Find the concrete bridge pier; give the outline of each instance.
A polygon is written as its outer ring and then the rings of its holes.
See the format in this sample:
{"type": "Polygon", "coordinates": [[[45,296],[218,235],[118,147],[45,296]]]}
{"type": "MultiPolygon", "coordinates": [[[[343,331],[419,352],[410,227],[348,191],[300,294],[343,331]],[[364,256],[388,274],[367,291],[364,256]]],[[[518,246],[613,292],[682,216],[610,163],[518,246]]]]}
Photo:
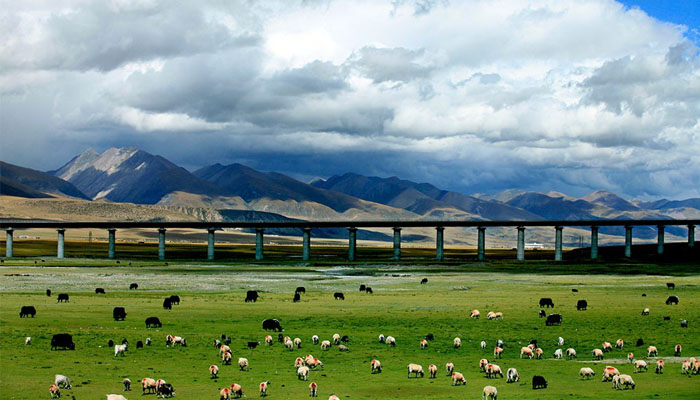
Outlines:
{"type": "Polygon", "coordinates": [[[436,230],[436,260],[439,261],[443,261],[444,259],[444,227],[437,227],[436,230]]]}
{"type": "Polygon", "coordinates": [[[262,228],[256,228],[256,242],[255,257],[256,261],[260,261],[263,260],[264,256],[263,248],[264,244],[264,229],[262,228]]]}
{"type": "Polygon", "coordinates": [[[61,228],[57,229],[58,234],[57,251],[57,258],[62,259],[63,259],[65,255],[64,244],[65,233],[65,229],[61,228]]]}
{"type": "Polygon", "coordinates": [[[399,227],[394,227],[393,230],[393,260],[397,260],[396,261],[400,260],[401,254],[401,228],[399,227]]]}
{"type": "Polygon", "coordinates": [[[159,228],[158,231],[159,235],[158,254],[158,259],[160,260],[164,260],[165,258],[165,237],[166,229],[164,228],[159,228]]]}
{"type": "Polygon", "coordinates": [[[556,226],[555,229],[555,261],[562,261],[562,237],[563,227],[561,226],[556,226]]]}
{"type": "Polygon", "coordinates": [[[207,239],[207,260],[211,261],[214,260],[215,256],[215,234],[216,228],[208,228],[207,231],[208,235],[207,239]]]}
{"type": "Polygon", "coordinates": [[[357,228],[351,227],[349,229],[348,227],[349,236],[348,259],[350,261],[355,261],[356,257],[356,252],[357,232],[357,228]]]}
{"type": "Polygon", "coordinates": [[[12,258],[13,256],[13,229],[11,228],[7,228],[6,231],[6,257],[8,258],[12,258]]]}
{"type": "Polygon", "coordinates": [[[524,261],[525,257],[525,227],[523,226],[518,226],[517,229],[517,260],[520,261],[524,261]]]}
{"type": "Polygon", "coordinates": [[[591,226],[591,254],[590,256],[591,260],[597,260],[598,258],[598,239],[599,227],[597,226],[591,226]]]}
{"type": "Polygon", "coordinates": [[[688,225],[688,246],[690,247],[694,247],[695,239],[695,225],[691,225],[688,225]]]}
{"type": "Polygon", "coordinates": [[[310,248],[311,228],[303,228],[303,240],[302,257],[304,261],[309,261],[310,259],[310,248]]]}
{"type": "Polygon", "coordinates": [[[664,251],[664,230],[666,228],[662,225],[658,225],[657,228],[657,253],[658,255],[662,255],[664,251]]]}
{"type": "Polygon", "coordinates": [[[116,229],[112,228],[108,228],[108,258],[110,259],[114,259],[115,257],[115,235],[116,229]]]}
{"type": "Polygon", "coordinates": [[[477,260],[480,261],[484,261],[485,259],[485,232],[486,228],[481,226],[477,228],[478,234],[477,260]]]}
{"type": "Polygon", "coordinates": [[[630,258],[631,258],[632,240],[632,228],[634,228],[630,225],[626,225],[625,228],[625,257],[630,258]]]}

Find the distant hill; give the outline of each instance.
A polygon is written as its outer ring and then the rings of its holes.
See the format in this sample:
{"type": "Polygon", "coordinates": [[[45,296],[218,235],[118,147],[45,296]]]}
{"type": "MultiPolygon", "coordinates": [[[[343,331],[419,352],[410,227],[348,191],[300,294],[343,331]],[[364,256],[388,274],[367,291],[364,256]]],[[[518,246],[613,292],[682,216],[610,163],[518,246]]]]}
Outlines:
{"type": "Polygon", "coordinates": [[[351,173],[338,176],[334,176],[325,181],[318,180],[314,182],[314,186],[351,195],[362,199],[408,210],[420,215],[431,213],[434,209],[456,209],[474,215],[478,218],[494,220],[531,219],[540,219],[541,217],[525,210],[495,201],[485,200],[459,193],[440,189],[428,183],[418,183],[393,177],[389,178],[369,177],[351,173]]]}
{"type": "Polygon", "coordinates": [[[131,202],[141,204],[155,204],[166,195],[175,191],[212,195],[222,195],[226,193],[218,187],[196,177],[186,170],[159,156],[156,156],[135,148],[110,148],[100,155],[90,148],[51,174],[70,182],[92,199],[104,198],[117,202],[131,202]]]}
{"type": "Polygon", "coordinates": [[[601,205],[620,211],[640,211],[639,207],[615,194],[607,191],[597,191],[581,198],[581,199],[591,203],[601,205]]]}
{"type": "Polygon", "coordinates": [[[7,163],[0,161],[0,194],[20,197],[33,198],[49,198],[55,195],[73,197],[83,199],[88,199],[88,197],[72,184],[64,180],[47,173],[7,163]]]}

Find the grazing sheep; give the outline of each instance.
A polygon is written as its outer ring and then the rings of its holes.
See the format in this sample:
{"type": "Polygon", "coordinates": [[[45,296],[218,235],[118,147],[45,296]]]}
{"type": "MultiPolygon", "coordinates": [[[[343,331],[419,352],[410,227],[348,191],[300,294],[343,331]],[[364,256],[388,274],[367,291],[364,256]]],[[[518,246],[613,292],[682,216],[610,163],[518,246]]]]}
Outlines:
{"type": "Polygon", "coordinates": [[[61,396],[60,390],[58,386],[53,384],[49,386],[49,391],[52,399],[56,398],[60,398],[61,396]]]}
{"type": "Polygon", "coordinates": [[[577,359],[577,354],[575,349],[573,348],[567,348],[566,352],[566,356],[568,360],[575,359],[577,359]]]}
{"type": "Polygon", "coordinates": [[[128,400],[127,398],[122,395],[112,394],[107,394],[106,400],[128,400]]]}
{"type": "Polygon", "coordinates": [[[563,351],[560,349],[556,349],[553,355],[554,357],[554,359],[562,359],[563,357],[563,351]]]}
{"type": "Polygon", "coordinates": [[[213,379],[217,379],[219,370],[218,366],[214,365],[211,365],[209,368],[210,378],[213,379]]]}
{"type": "Polygon", "coordinates": [[[492,320],[499,319],[503,319],[503,313],[501,312],[489,312],[487,315],[487,319],[492,320]]]}
{"type": "Polygon", "coordinates": [[[638,373],[642,371],[642,370],[646,372],[648,369],[647,363],[643,360],[636,360],[633,365],[634,365],[634,373],[638,373]]]}
{"type": "Polygon", "coordinates": [[[494,350],[494,358],[502,358],[503,350],[503,348],[497,347],[495,347],[494,350]]]}
{"type": "Polygon", "coordinates": [[[424,339],[421,339],[420,342],[420,348],[423,349],[427,348],[428,346],[428,341],[424,339]]]}
{"type": "Polygon", "coordinates": [[[595,377],[595,373],[593,369],[588,367],[584,367],[579,370],[579,377],[583,379],[590,380],[594,375],[595,377]]]}
{"type": "Polygon", "coordinates": [[[222,361],[224,365],[229,365],[231,364],[232,356],[230,352],[225,352],[227,353],[223,353],[222,357],[222,361]]]}
{"type": "Polygon", "coordinates": [[[681,374],[690,374],[692,369],[692,365],[691,361],[687,360],[684,360],[682,363],[682,367],[681,374]]]}
{"type": "Polygon", "coordinates": [[[677,344],[674,348],[674,356],[680,356],[682,351],[682,347],[681,344],[677,344]]]}
{"type": "Polygon", "coordinates": [[[641,314],[641,315],[646,316],[650,314],[650,309],[648,308],[644,308],[644,309],[641,314]]]}
{"type": "Polygon", "coordinates": [[[295,360],[294,364],[294,368],[298,368],[305,365],[305,361],[301,357],[297,357],[295,360]]]}
{"type": "Polygon", "coordinates": [[[373,359],[371,362],[371,372],[372,374],[381,373],[382,367],[380,361],[373,359]]]}
{"type": "Polygon", "coordinates": [[[680,324],[681,328],[688,328],[688,321],[684,319],[682,320],[681,320],[680,324]]]}
{"type": "Polygon", "coordinates": [[[527,347],[522,347],[521,350],[520,354],[520,358],[522,359],[524,355],[530,358],[531,360],[534,356],[534,354],[531,348],[527,347]]]}
{"type": "Polygon", "coordinates": [[[228,388],[222,388],[220,392],[220,400],[230,400],[231,398],[231,390],[228,388]]]}
{"type": "Polygon", "coordinates": [[[507,379],[507,383],[512,383],[517,382],[521,379],[520,378],[519,374],[516,368],[509,368],[507,371],[506,375],[507,379]]]}
{"type": "Polygon", "coordinates": [[[125,351],[129,350],[128,349],[128,344],[124,344],[120,345],[115,345],[114,348],[114,355],[115,357],[120,354],[123,356],[125,355],[125,351]]]}
{"type": "Polygon", "coordinates": [[[382,334],[381,333],[378,337],[379,341],[379,343],[385,343],[386,339],[384,335],[382,334]]]}
{"type": "Polygon", "coordinates": [[[241,371],[248,371],[249,369],[249,363],[247,358],[240,357],[238,360],[238,364],[241,371]]]}
{"type": "Polygon", "coordinates": [[[493,364],[488,364],[485,369],[486,374],[489,379],[498,375],[502,378],[504,376],[501,369],[499,365],[493,364]]]}
{"type": "Polygon", "coordinates": [[[313,335],[311,339],[313,344],[316,345],[319,343],[319,339],[318,335],[313,335]]]}
{"type": "Polygon", "coordinates": [[[479,367],[482,372],[485,372],[486,367],[489,363],[487,359],[481,359],[479,362],[479,367]]]}
{"type": "Polygon", "coordinates": [[[630,352],[629,354],[628,352],[627,358],[630,363],[633,363],[634,361],[634,353],[630,352]]]}
{"type": "Polygon", "coordinates": [[[233,398],[239,398],[243,397],[243,395],[242,386],[236,383],[234,383],[230,386],[230,390],[233,396],[233,398]]]}
{"type": "Polygon", "coordinates": [[[311,382],[309,385],[310,397],[317,397],[317,385],[315,382],[311,382]]]}
{"type": "Polygon", "coordinates": [[[620,375],[620,373],[618,369],[614,367],[608,366],[606,366],[603,371],[602,382],[606,382],[610,381],[616,376],[620,375]]]}
{"type": "Polygon", "coordinates": [[[415,376],[417,379],[419,374],[421,378],[424,377],[424,373],[423,368],[421,365],[411,363],[411,364],[408,365],[408,378],[410,378],[412,373],[416,375],[415,376]]]}
{"type": "Polygon", "coordinates": [[[477,309],[473,310],[472,310],[470,314],[470,318],[474,319],[478,319],[480,315],[480,314],[479,310],[475,310],[477,309]]]}
{"type": "Polygon", "coordinates": [[[28,336],[28,337],[25,338],[25,345],[29,345],[31,344],[31,340],[32,338],[28,336]]]}
{"type": "Polygon", "coordinates": [[[297,369],[297,376],[299,380],[304,380],[304,381],[308,380],[309,369],[310,368],[306,366],[302,366],[298,368],[297,369]]]}
{"type": "Polygon", "coordinates": [[[564,338],[562,337],[558,337],[558,340],[557,345],[559,346],[563,346],[564,344],[564,338]]]}
{"type": "Polygon", "coordinates": [[[487,345],[486,341],[481,341],[480,346],[483,351],[484,348],[485,350],[487,345]]]}
{"type": "Polygon", "coordinates": [[[447,372],[447,376],[451,376],[452,372],[454,372],[454,364],[451,362],[447,362],[445,366],[446,372],[447,372]]]}
{"type": "Polygon", "coordinates": [[[498,396],[496,387],[492,386],[485,386],[483,390],[482,396],[482,400],[497,400],[497,396],[498,396]]]}
{"type": "Polygon", "coordinates": [[[227,345],[220,345],[219,348],[219,354],[226,353],[231,353],[231,350],[229,346],[227,345]]]}
{"type": "Polygon", "coordinates": [[[340,398],[339,397],[335,395],[330,395],[332,396],[329,396],[328,400],[340,400],[340,398]]]}
{"type": "Polygon", "coordinates": [[[386,339],[386,344],[392,346],[396,347],[396,339],[392,336],[388,336],[386,339]]]}
{"type": "Polygon", "coordinates": [[[338,346],[338,348],[340,352],[348,352],[349,350],[349,348],[344,345],[342,345],[342,344],[338,346]]]}
{"type": "Polygon", "coordinates": [[[663,372],[664,364],[664,360],[660,359],[656,361],[655,373],[658,374],[662,374],[663,372]]]}
{"type": "Polygon", "coordinates": [[[463,374],[458,372],[453,372],[452,375],[452,382],[453,380],[452,386],[456,386],[459,384],[466,385],[466,380],[463,374]]]}
{"type": "Polygon", "coordinates": [[[617,380],[613,382],[614,387],[616,382],[618,386],[614,388],[622,390],[624,389],[628,389],[631,385],[632,390],[636,386],[634,381],[630,375],[624,374],[620,374],[622,375],[616,376],[617,380]]]}
{"type": "Polygon", "coordinates": [[[153,393],[157,392],[156,391],[156,382],[154,379],[150,378],[143,378],[142,381],[142,394],[153,393]]]}
{"type": "Polygon", "coordinates": [[[146,339],[146,346],[150,346],[152,342],[151,338],[150,337],[146,339]]]}
{"type": "Polygon", "coordinates": [[[618,339],[616,342],[615,347],[618,349],[622,350],[624,347],[624,343],[623,339],[618,339]]]}
{"type": "Polygon", "coordinates": [[[535,358],[539,360],[541,359],[543,354],[543,350],[540,348],[536,348],[535,351],[535,358]]]}
{"type": "Polygon", "coordinates": [[[324,350],[328,350],[331,346],[331,342],[327,340],[325,340],[321,342],[321,349],[324,350]]]}
{"type": "Polygon", "coordinates": [[[496,345],[496,347],[499,347],[504,348],[504,341],[500,339],[498,339],[496,345]]]}
{"type": "Polygon", "coordinates": [[[433,379],[436,377],[437,371],[437,366],[433,364],[430,364],[428,368],[430,378],[433,379]]]}
{"type": "Polygon", "coordinates": [[[314,369],[318,367],[321,367],[323,370],[324,366],[323,364],[318,358],[314,357],[310,360],[307,360],[306,363],[308,367],[314,369]]]}
{"type": "Polygon", "coordinates": [[[598,349],[594,349],[592,352],[593,358],[596,360],[603,360],[604,358],[604,354],[602,350],[598,349]]]}
{"type": "Polygon", "coordinates": [[[647,351],[648,349],[648,357],[656,356],[658,355],[658,351],[656,347],[654,346],[648,346],[647,351]]]}
{"type": "Polygon", "coordinates": [[[54,384],[57,386],[66,389],[71,389],[72,387],[70,381],[70,379],[66,376],[58,374],[55,375],[54,384]]]}
{"type": "Polygon", "coordinates": [[[291,340],[286,340],[284,344],[285,348],[286,348],[291,351],[293,351],[294,344],[293,343],[291,340]]]}
{"type": "Polygon", "coordinates": [[[273,340],[272,336],[268,335],[266,335],[264,340],[266,344],[270,346],[273,345],[273,340]]]}
{"type": "Polygon", "coordinates": [[[341,336],[337,333],[336,333],[332,335],[333,344],[337,345],[341,342],[340,341],[341,336]]]}
{"type": "Polygon", "coordinates": [[[264,381],[259,384],[260,397],[266,397],[267,395],[267,390],[269,386],[270,382],[268,381],[264,381]]]}
{"type": "Polygon", "coordinates": [[[462,338],[456,337],[453,340],[453,345],[455,349],[456,349],[460,348],[462,344],[461,339],[462,338]]]}
{"type": "Polygon", "coordinates": [[[124,387],[124,391],[131,391],[131,380],[128,378],[124,378],[123,383],[124,387]]]}
{"type": "Polygon", "coordinates": [[[602,345],[602,351],[604,352],[608,352],[612,351],[612,347],[611,343],[607,342],[603,342],[602,345]]]}
{"type": "Polygon", "coordinates": [[[297,337],[293,341],[294,347],[295,345],[297,349],[301,348],[301,339],[297,337]]]}

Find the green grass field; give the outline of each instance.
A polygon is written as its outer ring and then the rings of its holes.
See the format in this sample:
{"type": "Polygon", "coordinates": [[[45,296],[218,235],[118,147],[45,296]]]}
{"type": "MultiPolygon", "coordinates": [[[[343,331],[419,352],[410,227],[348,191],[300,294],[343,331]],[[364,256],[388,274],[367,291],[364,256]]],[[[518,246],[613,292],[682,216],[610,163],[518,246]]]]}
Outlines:
{"type": "Polygon", "coordinates": [[[700,276],[594,275],[518,274],[479,272],[425,265],[416,267],[391,265],[325,266],[270,265],[200,266],[194,264],[92,267],[92,260],[65,260],[62,267],[3,266],[0,281],[0,399],[49,399],[48,388],[57,372],[71,377],[73,390],[61,390],[65,398],[104,399],[106,393],[121,393],[130,399],[143,397],[137,381],[144,377],[161,378],[174,385],[177,399],[218,399],[218,390],[235,382],[241,384],[247,397],[258,397],[258,382],[270,380],[269,398],[288,399],[308,398],[308,382],[297,381],[293,364],[295,357],[312,354],[322,360],[326,369],[311,372],[310,379],[319,385],[319,398],[326,399],[331,393],[343,398],[390,399],[435,399],[480,398],[484,385],[497,386],[500,399],[700,398],[700,376],[681,376],[680,358],[673,358],[673,346],[683,344],[682,358],[700,357],[700,276]],[[287,352],[280,343],[251,350],[245,346],[248,341],[264,341],[261,319],[280,318],[286,336],[302,338],[302,348],[287,352]],[[479,358],[492,359],[493,346],[498,338],[506,341],[504,359],[494,361],[505,371],[512,366],[520,370],[521,383],[507,384],[505,379],[487,379],[478,369],[479,358]],[[223,366],[212,342],[223,333],[233,337],[233,358],[247,357],[251,365],[249,372],[240,372],[236,366],[223,366]],[[637,383],[636,390],[618,391],[600,380],[603,367],[615,363],[622,373],[630,373],[637,383]],[[562,326],[546,327],[539,315],[539,297],[551,297],[564,319],[562,326]],[[310,343],[313,333],[329,340],[334,333],[350,336],[349,353],[341,353],[336,346],[325,352],[310,343]],[[591,362],[591,350],[622,337],[626,343],[624,351],[615,350],[602,362],[591,362]],[[49,351],[51,336],[55,333],[72,333],[77,347],[75,351],[49,351]],[[535,338],[545,352],[544,360],[519,360],[519,348],[535,338]],[[574,347],[579,353],[578,361],[553,360],[558,335],[566,339],[563,349],[574,347]],[[653,373],[653,360],[645,358],[648,344],[656,345],[667,364],[663,376],[653,373]],[[450,360],[467,378],[467,386],[452,387],[443,367],[450,360]],[[651,364],[648,373],[635,374],[626,359],[628,350],[651,364]],[[107,344],[109,338],[117,342],[126,337],[131,345],[125,357],[115,357],[107,344]],[[184,348],[165,348],[166,334],[184,336],[189,344],[184,348]],[[408,362],[423,364],[426,378],[406,379],[408,362]],[[529,382],[534,374],[544,375],[550,384],[548,389],[533,391],[529,382]],[[161,308],[164,296],[177,293],[183,302],[169,311],[161,308]],[[578,380],[578,369],[590,365],[597,373],[592,381],[578,380]],[[21,305],[34,305],[38,311],[36,318],[18,318],[21,305]],[[144,319],[156,315],[164,324],[162,329],[145,329],[144,319]],[[397,347],[391,348],[376,341],[380,333],[397,337],[397,347]],[[125,321],[112,321],[112,307],[124,306],[128,314],[125,321]],[[258,303],[243,303],[246,289],[262,291],[258,303]],[[380,359],[385,370],[380,374],[370,375],[370,359],[380,359]],[[504,312],[505,320],[489,321],[483,317],[489,310],[504,312]],[[419,340],[428,333],[436,335],[427,350],[420,350],[419,340]],[[300,303],[290,301],[296,286],[307,287],[300,303]],[[219,380],[210,380],[207,369],[212,363],[220,366],[219,380]],[[679,306],[666,306],[664,302],[669,293],[681,297],[679,306]],[[123,393],[121,383],[124,376],[133,380],[133,392],[123,393]],[[440,368],[436,380],[427,378],[427,369],[431,362],[440,368]],[[70,293],[70,304],[56,304],[56,293],[70,293]],[[587,299],[590,309],[578,312],[575,308],[577,299],[587,299]],[[154,345],[136,350],[136,341],[151,337],[154,345]],[[375,289],[372,295],[357,292],[361,282],[375,289]],[[482,319],[470,320],[469,311],[475,308],[482,312],[482,319]],[[462,338],[463,348],[453,350],[452,341],[455,336],[462,338]],[[333,301],[334,291],[345,292],[346,301],[333,301]],[[682,330],[679,319],[688,318],[691,327],[682,330]],[[106,295],[94,295],[94,287],[105,287],[106,295]],[[674,281],[678,289],[670,292],[664,283],[674,281]],[[137,291],[127,290],[130,282],[140,283],[137,291]],[[24,346],[24,336],[32,336],[32,345],[24,346]],[[649,316],[640,315],[644,307],[652,308],[649,316]],[[479,349],[480,340],[487,340],[487,350],[479,349]],[[635,347],[636,339],[643,338],[645,346],[635,347]],[[427,285],[418,284],[422,277],[430,279],[427,285]],[[49,287],[54,293],[50,299],[44,292],[49,287]]]}

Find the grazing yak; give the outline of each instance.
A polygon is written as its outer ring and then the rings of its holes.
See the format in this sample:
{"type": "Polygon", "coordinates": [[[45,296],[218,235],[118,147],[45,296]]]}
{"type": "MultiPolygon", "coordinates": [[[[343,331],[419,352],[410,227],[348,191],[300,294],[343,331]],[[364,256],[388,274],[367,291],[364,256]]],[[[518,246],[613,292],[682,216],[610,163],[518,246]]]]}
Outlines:
{"type": "Polygon", "coordinates": [[[588,305],[588,304],[586,300],[578,300],[577,303],[576,307],[578,311],[586,310],[588,305]]]}
{"type": "Polygon", "coordinates": [[[546,322],[546,326],[559,325],[561,325],[562,321],[562,315],[560,314],[549,314],[547,317],[546,322]]]}
{"type": "Polygon", "coordinates": [[[114,307],[113,312],[113,319],[116,321],[123,320],[125,319],[127,314],[124,307],[114,307]]]}
{"type": "Polygon", "coordinates": [[[361,292],[364,292],[366,290],[366,286],[365,284],[361,284],[359,288],[360,293],[361,292]]]}
{"type": "Polygon", "coordinates": [[[428,279],[427,278],[423,278],[420,283],[421,284],[426,284],[428,283],[428,279]]]}
{"type": "Polygon", "coordinates": [[[669,305],[673,304],[678,305],[679,301],[679,299],[678,297],[674,295],[675,296],[669,296],[664,304],[669,305]]]}
{"type": "Polygon", "coordinates": [[[684,319],[682,320],[681,320],[680,324],[681,328],[688,328],[688,321],[684,319]]]}
{"type": "Polygon", "coordinates": [[[19,314],[20,318],[22,318],[30,316],[34,318],[36,314],[36,310],[34,306],[22,306],[19,314]]]}
{"type": "Polygon", "coordinates": [[[306,291],[305,287],[301,286],[295,289],[295,293],[301,293],[299,294],[304,293],[305,295],[306,291]]]}
{"type": "Polygon", "coordinates": [[[177,295],[171,295],[169,298],[172,306],[173,305],[179,305],[181,300],[180,301],[180,297],[177,295]]]}
{"type": "Polygon", "coordinates": [[[546,316],[546,314],[545,310],[540,310],[539,313],[539,318],[547,317],[546,316]]]}
{"type": "Polygon", "coordinates": [[[57,302],[69,302],[69,295],[64,293],[58,295],[57,302]]]}
{"type": "Polygon", "coordinates": [[[543,376],[535,375],[532,379],[532,386],[533,390],[543,388],[547,388],[547,382],[543,376]]]}
{"type": "Polygon", "coordinates": [[[49,289],[46,290],[46,294],[48,297],[52,297],[51,296],[52,291],[49,289]]]}
{"type": "Polygon", "coordinates": [[[335,292],[334,295],[334,299],[337,300],[345,300],[344,294],[341,292],[335,292]]]}
{"type": "Polygon", "coordinates": [[[52,336],[51,345],[51,350],[56,350],[59,348],[73,350],[75,350],[75,345],[72,339],[72,335],[68,334],[56,334],[52,336]]]}
{"type": "Polygon", "coordinates": [[[248,342],[247,343],[247,347],[250,349],[254,349],[261,344],[259,343],[261,342],[256,342],[250,341],[248,342]]]}
{"type": "Polygon", "coordinates": [[[246,295],[245,302],[257,302],[257,300],[259,297],[259,295],[257,291],[255,290],[248,290],[246,295]]]}
{"type": "Polygon", "coordinates": [[[542,298],[539,300],[539,304],[540,308],[546,307],[549,308],[554,308],[554,304],[551,298],[542,298]]]}
{"type": "Polygon", "coordinates": [[[95,294],[106,294],[104,288],[96,288],[95,290],[95,294]]]}
{"type": "Polygon", "coordinates": [[[284,331],[278,319],[266,319],[262,321],[262,328],[265,330],[270,330],[280,332],[284,331]]]}
{"type": "Polygon", "coordinates": [[[169,298],[165,298],[163,302],[163,308],[168,310],[172,310],[172,304],[170,298],[168,297],[169,298]]]}
{"type": "Polygon", "coordinates": [[[148,317],[145,321],[146,328],[161,328],[162,324],[158,317],[148,317]]]}
{"type": "Polygon", "coordinates": [[[300,301],[300,296],[299,292],[295,292],[294,296],[293,297],[293,302],[295,303],[300,301]]]}
{"type": "Polygon", "coordinates": [[[138,289],[139,285],[136,283],[131,283],[129,287],[129,290],[134,290],[138,289]]]}
{"type": "Polygon", "coordinates": [[[367,294],[373,294],[373,289],[370,287],[366,287],[365,292],[367,294]]]}
{"type": "Polygon", "coordinates": [[[671,282],[667,283],[666,284],[667,288],[670,289],[675,289],[675,283],[669,283],[671,282]]]}

